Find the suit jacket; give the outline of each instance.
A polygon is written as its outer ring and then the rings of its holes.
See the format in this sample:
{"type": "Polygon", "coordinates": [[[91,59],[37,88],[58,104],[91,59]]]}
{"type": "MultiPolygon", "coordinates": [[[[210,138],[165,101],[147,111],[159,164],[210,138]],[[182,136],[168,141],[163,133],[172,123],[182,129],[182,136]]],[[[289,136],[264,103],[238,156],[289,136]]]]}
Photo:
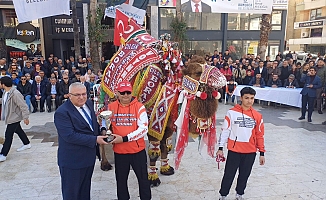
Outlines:
{"type": "Polygon", "coordinates": [[[316,76],[312,82],[313,83],[309,83],[311,82],[311,77],[306,75],[302,75],[302,77],[300,81],[304,83],[304,86],[300,94],[304,95],[308,95],[310,97],[317,97],[316,93],[316,89],[318,89],[322,87],[322,85],[320,77],[316,75],[316,76]],[[306,87],[309,85],[311,84],[314,86],[311,88],[306,87]]]}
{"type": "Polygon", "coordinates": [[[260,70],[258,66],[254,71],[255,76],[256,74],[261,74],[261,76],[264,80],[268,80],[268,71],[266,67],[263,67],[263,69],[261,73],[260,72],[260,70]]]}
{"type": "MultiPolygon", "coordinates": [[[[297,80],[298,79],[294,79],[292,83],[292,87],[293,86],[297,88],[299,88],[299,84],[297,80]]],[[[286,87],[290,86],[289,80],[287,78],[284,83],[284,87],[286,87]]]]}
{"type": "MultiPolygon", "coordinates": [[[[52,86],[50,82],[49,82],[46,87],[46,95],[49,95],[47,96],[51,95],[51,86],[52,86]]],[[[60,85],[57,81],[56,86],[56,90],[57,94],[55,95],[59,96],[64,94],[61,94],[60,85]]]]}
{"type": "Polygon", "coordinates": [[[64,95],[69,93],[69,87],[71,84],[70,79],[68,82],[68,86],[66,91],[65,86],[66,85],[64,81],[61,81],[60,84],[60,91],[61,95],[64,95]]]}
{"type": "MultiPolygon", "coordinates": [[[[46,83],[44,82],[42,83],[41,81],[40,86],[40,92],[41,96],[46,96],[46,83]]],[[[32,85],[32,96],[33,96],[37,95],[37,85],[35,80],[32,85]]]]}
{"type": "MultiPolygon", "coordinates": [[[[250,86],[252,86],[256,84],[256,77],[253,77],[249,83],[250,86]]],[[[265,87],[265,82],[263,78],[261,78],[260,81],[260,86],[261,88],[265,87]]]]}
{"type": "Polygon", "coordinates": [[[275,81],[272,80],[274,79],[270,79],[269,81],[268,79],[267,85],[268,87],[272,87],[272,85],[277,85],[277,87],[282,87],[283,86],[281,81],[282,80],[278,79],[275,81]]]}
{"type": "Polygon", "coordinates": [[[79,169],[91,166],[95,164],[96,155],[97,137],[100,133],[99,126],[93,107],[92,101],[88,100],[85,105],[90,109],[92,121],[93,122],[94,132],[90,127],[88,123],[79,112],[69,99],[59,107],[56,111],[54,115],[54,121],[58,134],[58,163],[59,167],[66,167],[72,169],[79,169]]]}
{"type": "MultiPolygon", "coordinates": [[[[191,6],[191,0],[189,0],[189,1],[182,4],[181,7],[181,12],[193,12],[191,6]]],[[[202,8],[202,12],[209,13],[211,13],[211,7],[208,5],[202,2],[201,1],[202,8]]]]}

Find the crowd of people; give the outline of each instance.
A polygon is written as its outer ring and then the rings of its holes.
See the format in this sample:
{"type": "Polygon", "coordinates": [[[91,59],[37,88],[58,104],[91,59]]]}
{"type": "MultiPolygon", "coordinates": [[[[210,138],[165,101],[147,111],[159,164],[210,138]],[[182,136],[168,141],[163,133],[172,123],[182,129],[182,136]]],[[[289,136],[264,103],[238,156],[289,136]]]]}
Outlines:
{"type": "MultiPolygon", "coordinates": [[[[90,98],[93,92],[92,89],[94,85],[100,82],[103,70],[99,70],[96,72],[93,70],[90,57],[84,58],[80,55],[77,62],[73,56],[65,61],[62,60],[50,53],[50,55],[46,61],[43,56],[29,58],[24,55],[21,61],[14,57],[8,65],[6,59],[0,59],[0,77],[7,76],[11,77],[13,84],[24,97],[30,111],[34,113],[38,111],[43,112],[45,111],[45,101],[47,111],[50,112],[59,107],[68,97],[70,83],[79,82],[84,84],[87,89],[87,97],[90,98]],[[52,100],[54,103],[54,109],[52,105],[52,100]]],[[[101,69],[104,69],[106,65],[104,58],[102,58],[101,65],[101,69]]],[[[0,98],[2,95],[2,91],[0,91],[0,98]]]]}
{"type": "MultiPolygon", "coordinates": [[[[308,55],[304,63],[297,62],[297,54],[294,52],[283,55],[280,51],[273,61],[269,55],[263,60],[259,55],[249,54],[244,55],[239,59],[234,59],[227,49],[224,53],[215,50],[213,55],[207,55],[205,57],[207,64],[217,67],[224,75],[229,83],[221,92],[223,98],[231,96],[234,90],[236,85],[248,85],[258,87],[271,87],[276,88],[280,87],[291,88],[302,88],[302,110],[302,115],[299,119],[305,119],[304,114],[308,103],[308,121],[311,121],[311,114],[315,106],[319,114],[323,114],[323,107],[324,109],[323,98],[325,97],[326,75],[326,68],[325,64],[326,60],[322,55],[315,58],[310,55],[308,55]],[[315,76],[319,78],[314,79],[315,76]]],[[[187,55],[184,60],[185,67],[187,67],[189,57],[187,55]]],[[[326,122],[322,123],[326,125],[326,122]]]]}

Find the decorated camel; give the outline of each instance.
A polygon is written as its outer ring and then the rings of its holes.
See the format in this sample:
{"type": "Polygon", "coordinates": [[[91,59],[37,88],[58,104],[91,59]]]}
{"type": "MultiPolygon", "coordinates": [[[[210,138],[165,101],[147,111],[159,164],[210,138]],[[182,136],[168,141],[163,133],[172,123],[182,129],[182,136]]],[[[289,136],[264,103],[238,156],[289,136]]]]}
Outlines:
{"type": "MultiPolygon", "coordinates": [[[[150,163],[148,176],[152,186],[158,186],[161,182],[158,175],[156,167],[156,163],[159,157],[161,162],[160,171],[161,175],[170,175],[174,174],[174,168],[168,164],[168,153],[172,148],[172,136],[178,125],[178,140],[176,150],[177,155],[176,164],[178,168],[183,152],[182,148],[186,147],[185,137],[188,137],[189,129],[191,133],[196,133],[201,135],[205,144],[212,148],[212,143],[216,142],[216,137],[211,136],[214,132],[215,113],[217,109],[217,100],[218,96],[217,89],[226,84],[225,77],[219,72],[217,68],[212,69],[204,64],[201,57],[195,57],[188,67],[181,71],[182,66],[181,55],[177,43],[170,43],[170,34],[163,34],[158,41],[148,34],[143,28],[136,24],[134,20],[129,19],[125,26],[124,30],[134,30],[132,31],[126,31],[120,34],[120,39],[123,44],[107,65],[101,84],[101,92],[98,113],[107,109],[107,104],[115,100],[115,89],[117,84],[124,79],[133,83],[133,96],[137,98],[143,103],[146,108],[149,119],[148,134],[149,145],[148,152],[150,163]],[[180,114],[178,119],[178,101],[180,92],[183,87],[186,92],[182,92],[186,99],[191,98],[192,100],[183,100],[183,107],[190,109],[187,120],[182,120],[180,114]],[[176,121],[182,124],[183,130],[176,121]],[[205,119],[210,120],[210,123],[206,123],[205,119]],[[200,125],[196,126],[190,120],[200,125]],[[184,74],[186,78],[182,78],[182,73],[184,74]],[[188,121],[187,128],[185,121],[188,121]],[[205,126],[209,124],[209,128],[205,126]]],[[[104,147],[102,145],[101,150],[101,170],[109,170],[112,168],[105,155],[104,147]]],[[[181,109],[182,115],[187,112],[181,109]]]]}

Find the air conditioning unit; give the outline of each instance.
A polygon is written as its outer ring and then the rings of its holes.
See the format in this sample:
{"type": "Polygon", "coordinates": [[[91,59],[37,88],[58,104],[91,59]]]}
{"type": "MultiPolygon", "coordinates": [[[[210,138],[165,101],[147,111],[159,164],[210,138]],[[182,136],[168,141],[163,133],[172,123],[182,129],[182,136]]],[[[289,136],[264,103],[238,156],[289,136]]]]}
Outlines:
{"type": "Polygon", "coordinates": [[[301,32],[301,38],[305,38],[309,37],[309,33],[307,32],[301,32]]]}

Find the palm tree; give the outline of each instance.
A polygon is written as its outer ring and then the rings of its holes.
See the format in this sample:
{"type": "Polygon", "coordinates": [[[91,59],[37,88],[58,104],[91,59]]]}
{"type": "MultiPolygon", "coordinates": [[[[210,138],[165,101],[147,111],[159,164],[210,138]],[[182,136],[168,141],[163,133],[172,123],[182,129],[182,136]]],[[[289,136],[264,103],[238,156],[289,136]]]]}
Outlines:
{"type": "Polygon", "coordinates": [[[262,17],[260,32],[259,52],[258,55],[259,55],[261,59],[265,59],[266,52],[268,45],[269,34],[271,30],[271,14],[263,14],[262,17]]]}

